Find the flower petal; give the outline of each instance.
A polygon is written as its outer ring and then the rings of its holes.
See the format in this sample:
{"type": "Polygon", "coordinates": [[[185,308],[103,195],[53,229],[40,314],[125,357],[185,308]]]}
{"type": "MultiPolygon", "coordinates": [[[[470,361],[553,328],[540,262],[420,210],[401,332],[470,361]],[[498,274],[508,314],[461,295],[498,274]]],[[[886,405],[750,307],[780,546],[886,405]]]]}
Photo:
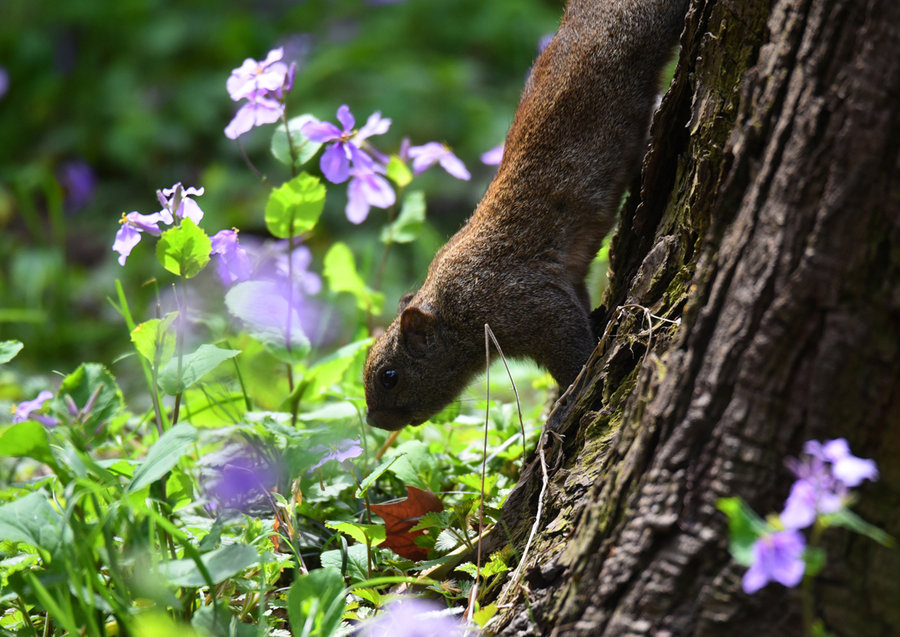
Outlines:
{"type": "Polygon", "coordinates": [[[53,397],[53,393],[48,390],[43,390],[33,399],[29,401],[24,401],[20,403],[14,408],[13,423],[16,424],[31,419],[31,412],[41,409],[44,402],[53,397]]]}
{"type": "Polygon", "coordinates": [[[350,162],[344,148],[344,144],[339,142],[332,145],[324,152],[320,160],[320,167],[325,177],[333,183],[341,183],[347,180],[349,173],[350,162]]]}
{"type": "Polygon", "coordinates": [[[195,224],[199,224],[204,215],[203,211],[195,201],[188,197],[184,197],[178,211],[178,216],[182,218],[190,218],[195,224]]]}
{"type": "Polygon", "coordinates": [[[368,117],[366,124],[359,130],[354,139],[359,143],[372,136],[384,134],[389,130],[392,120],[389,118],[382,118],[379,110],[368,117]]]}
{"type": "Polygon", "coordinates": [[[396,201],[396,196],[394,191],[387,180],[377,174],[371,173],[359,179],[362,184],[362,190],[366,199],[369,204],[383,209],[392,206],[396,201]]]}
{"type": "Polygon", "coordinates": [[[445,150],[444,146],[437,142],[431,142],[420,146],[413,146],[409,148],[409,155],[412,160],[412,166],[414,174],[420,174],[437,162],[440,157],[444,154],[445,150]]]}
{"type": "Polygon", "coordinates": [[[121,225],[116,235],[112,249],[120,254],[117,262],[122,266],[124,266],[127,258],[132,250],[141,240],[141,232],[134,227],[127,223],[121,225]]]}
{"type": "Polygon", "coordinates": [[[489,150],[483,153],[480,158],[482,162],[487,165],[498,165],[501,163],[504,152],[504,145],[500,145],[489,150]]]}
{"type": "Polygon", "coordinates": [[[348,219],[355,224],[360,224],[367,218],[370,208],[370,206],[366,198],[362,181],[355,177],[348,186],[347,195],[347,204],[345,208],[345,213],[348,219]]]}
{"type": "Polygon", "coordinates": [[[310,121],[300,128],[300,132],[310,140],[319,143],[325,143],[337,140],[342,136],[342,131],[330,122],[324,121],[310,121]]]}
{"type": "Polygon", "coordinates": [[[255,126],[277,122],[281,117],[284,107],[279,101],[263,98],[257,98],[241,107],[241,108],[226,128],[225,133],[229,139],[235,139],[255,126]]]}
{"type": "Polygon", "coordinates": [[[248,103],[241,107],[231,121],[224,130],[225,134],[227,138],[235,140],[240,136],[254,127],[255,118],[252,105],[248,103]]]}
{"type": "Polygon", "coordinates": [[[876,463],[869,459],[859,458],[851,455],[836,462],[833,466],[833,472],[835,477],[849,487],[855,487],[861,484],[866,479],[873,481],[878,480],[879,474],[876,463]]]}
{"type": "Polygon", "coordinates": [[[267,56],[263,62],[259,64],[262,68],[266,68],[271,65],[275,62],[281,60],[283,57],[283,47],[278,47],[268,52],[267,56]]]}
{"type": "Polygon", "coordinates": [[[791,529],[799,529],[809,527],[816,519],[816,489],[811,483],[805,480],[798,480],[793,485],[783,511],[780,516],[780,520],[785,527],[791,529]]]}
{"type": "Polygon", "coordinates": [[[337,111],[337,118],[344,128],[344,132],[347,133],[351,131],[355,124],[355,119],[350,110],[346,104],[339,107],[337,111]]]}
{"type": "Polygon", "coordinates": [[[448,150],[439,160],[440,165],[452,176],[462,180],[469,180],[471,176],[469,172],[461,160],[448,150]]]}
{"type": "Polygon", "coordinates": [[[742,588],[746,594],[750,594],[754,593],[765,586],[769,580],[768,574],[765,571],[759,564],[754,563],[745,573],[742,579],[742,588]]]}

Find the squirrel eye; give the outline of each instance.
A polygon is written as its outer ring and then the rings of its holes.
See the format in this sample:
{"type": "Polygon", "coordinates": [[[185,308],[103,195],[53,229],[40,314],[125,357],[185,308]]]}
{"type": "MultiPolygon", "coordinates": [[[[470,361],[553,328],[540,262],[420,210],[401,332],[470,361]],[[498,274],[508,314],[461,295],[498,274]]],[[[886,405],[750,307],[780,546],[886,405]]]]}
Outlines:
{"type": "Polygon", "coordinates": [[[389,390],[396,386],[399,379],[399,373],[393,369],[386,369],[381,372],[379,376],[381,383],[385,389],[389,390]]]}

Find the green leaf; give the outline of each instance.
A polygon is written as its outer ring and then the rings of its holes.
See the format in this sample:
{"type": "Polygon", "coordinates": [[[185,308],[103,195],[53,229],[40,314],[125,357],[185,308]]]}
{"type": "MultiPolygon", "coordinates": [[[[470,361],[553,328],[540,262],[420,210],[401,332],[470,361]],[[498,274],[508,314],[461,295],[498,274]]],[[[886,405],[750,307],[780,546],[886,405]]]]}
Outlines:
{"type": "MultiPolygon", "coordinates": [[[[310,411],[305,411],[297,415],[302,422],[329,421],[355,419],[360,415],[357,409],[350,401],[344,401],[343,402],[329,403],[317,409],[310,411]]],[[[317,395],[317,392],[311,395],[317,395]]]]}
{"type": "Polygon", "coordinates": [[[325,551],[320,555],[320,560],[323,567],[331,567],[343,571],[349,577],[351,582],[356,582],[363,581],[368,578],[368,552],[367,547],[363,544],[354,544],[347,547],[346,553],[341,549],[325,551]]]}
{"type": "Polygon", "coordinates": [[[391,467],[391,471],[403,484],[415,486],[422,489],[429,489],[428,477],[434,474],[437,467],[436,457],[430,451],[427,445],[420,441],[410,440],[400,445],[391,453],[391,457],[397,455],[397,462],[391,467]]]}
{"type": "Polygon", "coordinates": [[[187,455],[191,450],[190,444],[197,440],[198,434],[194,427],[186,423],[181,423],[176,425],[162,435],[150,449],[145,460],[136,470],[126,492],[133,493],[156,481],[171,470],[183,456],[187,455]]]}
{"type": "MultiPolygon", "coordinates": [[[[259,555],[254,547],[244,544],[230,544],[202,555],[200,559],[208,571],[213,584],[218,584],[249,567],[259,563],[259,555]]],[[[171,585],[187,587],[199,587],[208,585],[193,559],[179,559],[162,563],[159,567],[160,572],[171,585]]]]}
{"type": "Polygon", "coordinates": [[[296,578],[287,595],[288,614],[293,635],[299,637],[305,635],[320,637],[327,637],[333,634],[338,627],[344,608],[344,581],[338,569],[325,567],[296,578]]]}
{"type": "MultiPolygon", "coordinates": [[[[191,626],[201,634],[208,636],[237,637],[257,637],[258,633],[256,626],[240,622],[237,617],[228,612],[226,604],[214,603],[203,607],[192,614],[191,621],[191,626]]],[[[169,632],[169,634],[176,634],[180,637],[184,634],[180,630],[176,632],[169,632]]],[[[156,637],[165,633],[157,633],[156,637]]]]}
{"type": "Polygon", "coordinates": [[[118,414],[123,408],[124,402],[122,394],[114,378],[104,366],[97,363],[84,363],[63,380],[55,400],[56,412],[66,412],[64,396],[68,394],[79,409],[85,409],[89,402],[93,401],[91,408],[84,418],[81,429],[86,432],[93,432],[99,430],[101,426],[118,414]]]}
{"type": "Polygon", "coordinates": [[[894,538],[881,529],[867,522],[849,509],[845,507],[834,513],[821,516],[820,519],[821,523],[826,526],[837,526],[846,528],[865,536],[887,547],[892,547],[894,544],[894,538]]]}
{"type": "Polygon", "coordinates": [[[461,412],[461,400],[455,400],[449,404],[443,409],[429,418],[429,421],[435,424],[451,423],[458,417],[461,412]]]}
{"type": "Polygon", "coordinates": [[[190,278],[197,275],[206,265],[210,260],[210,255],[212,248],[210,239],[203,230],[196,225],[191,219],[186,217],[181,221],[180,225],[167,230],[160,236],[156,251],[158,260],[164,268],[175,275],[190,278]]]}
{"type": "Polygon", "coordinates": [[[310,367],[306,375],[306,380],[311,383],[309,390],[309,395],[318,395],[327,390],[340,381],[344,374],[358,356],[364,355],[373,342],[372,338],[368,338],[349,343],[331,354],[321,359],[310,367]]]}
{"type": "Polygon", "coordinates": [[[292,158],[288,140],[288,135],[283,124],[279,124],[274,131],[271,141],[271,152],[276,159],[289,167],[293,164],[294,169],[298,169],[315,156],[322,144],[310,140],[300,132],[301,128],[310,121],[318,121],[315,117],[309,114],[303,114],[289,120],[287,124],[290,134],[291,142],[296,158],[292,158]]]}
{"type": "Polygon", "coordinates": [[[717,508],[728,516],[730,537],[729,549],[734,560],[744,566],[750,566],[752,562],[752,547],[757,538],[767,529],[766,523],[749,507],[739,498],[732,497],[730,498],[720,498],[717,502],[717,508]]]}
{"type": "Polygon", "coordinates": [[[370,544],[376,546],[385,540],[385,527],[381,524],[365,524],[337,521],[330,521],[325,523],[327,527],[338,531],[350,537],[357,542],[361,544],[366,544],[367,538],[370,544]]]}
{"type": "Polygon", "coordinates": [[[386,167],[386,174],[400,189],[404,188],[412,181],[413,176],[410,170],[402,160],[396,155],[392,155],[386,167]]]}
{"type": "Polygon", "coordinates": [[[481,608],[473,614],[473,620],[479,627],[483,628],[486,624],[498,611],[496,603],[492,603],[481,608]]]}
{"type": "Polygon", "coordinates": [[[410,243],[418,238],[424,226],[425,212],[426,208],[424,195],[423,191],[410,191],[404,198],[399,215],[391,224],[382,229],[381,241],[385,243],[410,243]]]}
{"type": "Polygon", "coordinates": [[[477,568],[475,564],[471,562],[466,562],[459,565],[453,570],[462,572],[468,575],[474,579],[477,577],[477,568]]]}
{"type": "Polygon", "coordinates": [[[166,366],[160,371],[158,379],[159,386],[167,393],[171,395],[179,394],[210,372],[223,362],[240,354],[241,350],[219,348],[210,344],[203,344],[194,352],[183,357],[181,361],[181,373],[179,378],[178,358],[172,358],[166,366]]]}
{"type": "Polygon", "coordinates": [[[353,591],[354,594],[369,602],[374,607],[380,607],[383,602],[383,596],[374,588],[355,588],[353,591]]]}
{"type": "Polygon", "coordinates": [[[5,540],[23,542],[43,549],[51,553],[55,553],[64,537],[68,538],[71,534],[61,515],[53,508],[44,494],[35,492],[6,504],[0,507],[0,537],[5,540]]]}
{"type": "Polygon", "coordinates": [[[38,422],[32,421],[26,421],[11,426],[0,431],[0,455],[7,457],[28,457],[52,466],[55,462],[50,450],[46,428],[38,422]]]}
{"type": "Polygon", "coordinates": [[[284,239],[296,236],[312,229],[318,221],[324,206],[326,189],[319,179],[304,172],[272,191],[268,200],[265,211],[265,223],[271,234],[276,237],[284,239]]]}
{"type": "Polygon", "coordinates": [[[24,347],[23,343],[17,340],[7,340],[5,341],[0,341],[0,364],[4,364],[7,363],[14,358],[24,347]]]}
{"type": "Polygon", "coordinates": [[[241,320],[248,332],[279,360],[286,363],[293,364],[303,362],[310,349],[310,343],[302,327],[298,307],[300,299],[295,299],[292,305],[285,295],[281,285],[272,281],[246,281],[233,286],[225,296],[225,303],[230,313],[241,320]]]}
{"type": "Polygon", "coordinates": [[[383,462],[370,473],[360,484],[354,496],[356,498],[362,498],[369,487],[392,465],[402,456],[396,456],[388,460],[383,462]]]}
{"type": "Polygon", "coordinates": [[[352,251],[345,243],[336,242],[325,256],[323,274],[329,286],[333,293],[348,292],[356,298],[357,306],[362,311],[370,310],[374,314],[380,314],[384,300],[383,294],[374,291],[367,287],[357,270],[352,251]]]}
{"type": "Polygon", "coordinates": [[[176,342],[176,334],[169,329],[177,316],[178,312],[171,312],[161,319],[151,319],[139,324],[131,331],[130,338],[139,354],[152,364],[156,364],[157,359],[161,365],[166,363],[174,353],[176,342]]]}

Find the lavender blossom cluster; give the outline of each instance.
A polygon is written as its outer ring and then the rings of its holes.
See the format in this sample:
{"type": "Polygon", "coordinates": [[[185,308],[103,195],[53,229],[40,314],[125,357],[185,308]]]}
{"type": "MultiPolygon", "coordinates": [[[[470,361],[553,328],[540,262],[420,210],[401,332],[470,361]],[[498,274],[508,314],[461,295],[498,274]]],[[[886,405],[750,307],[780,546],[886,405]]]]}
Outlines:
{"type": "Polygon", "coordinates": [[[807,549],[807,539],[800,531],[814,525],[820,516],[838,513],[847,506],[850,500],[850,489],[859,486],[865,480],[877,481],[878,473],[875,461],[853,456],[845,439],[835,439],[823,442],[812,440],[805,443],[802,457],[789,459],[788,466],[797,478],[792,487],[784,508],[778,518],[780,529],[765,533],[758,538],[752,547],[752,564],[743,577],[742,586],[745,593],[754,593],[772,580],[788,587],[798,586],[807,570],[804,555],[807,549]]]}

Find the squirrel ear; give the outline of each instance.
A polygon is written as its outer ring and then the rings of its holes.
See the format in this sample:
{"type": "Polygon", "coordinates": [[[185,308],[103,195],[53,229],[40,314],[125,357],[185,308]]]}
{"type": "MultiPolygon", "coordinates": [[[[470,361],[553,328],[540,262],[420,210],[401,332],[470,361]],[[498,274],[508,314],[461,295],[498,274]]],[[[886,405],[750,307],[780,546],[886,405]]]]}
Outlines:
{"type": "Polygon", "coordinates": [[[400,315],[401,338],[408,350],[415,356],[421,356],[427,351],[429,344],[434,342],[434,333],[437,320],[434,314],[423,310],[416,306],[407,306],[400,315]]]}
{"type": "Polygon", "coordinates": [[[409,304],[415,296],[415,293],[409,293],[400,298],[398,305],[398,312],[402,312],[409,304]]]}

